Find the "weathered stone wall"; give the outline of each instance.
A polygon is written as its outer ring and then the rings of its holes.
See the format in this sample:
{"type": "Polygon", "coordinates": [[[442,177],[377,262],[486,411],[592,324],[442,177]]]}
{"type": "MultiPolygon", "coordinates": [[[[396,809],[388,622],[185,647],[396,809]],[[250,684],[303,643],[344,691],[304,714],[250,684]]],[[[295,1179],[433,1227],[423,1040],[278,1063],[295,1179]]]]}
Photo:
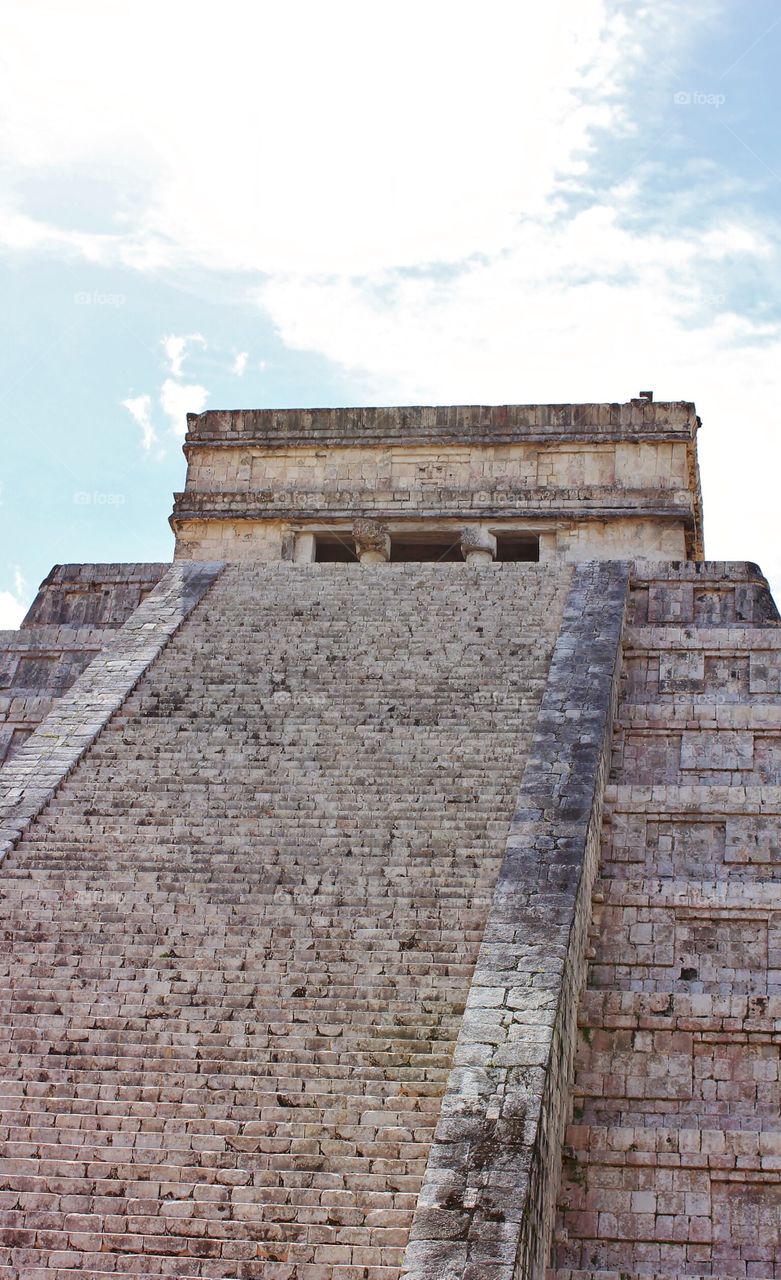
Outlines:
{"type": "Polygon", "coordinates": [[[633,519],[620,517],[609,520],[588,519],[567,524],[557,530],[552,556],[577,561],[596,559],[604,560],[644,558],[681,562],[687,558],[687,540],[684,523],[672,523],[657,519],[633,519]]]}
{"type": "Polygon", "coordinates": [[[480,498],[484,506],[522,491],[531,503],[552,504],[552,491],[562,490],[562,501],[576,507],[578,489],[593,489],[607,506],[632,505],[632,497],[649,489],[673,492],[684,505],[688,499],[687,447],[685,442],[573,442],[568,445],[523,444],[401,445],[330,448],[253,446],[231,449],[203,445],[189,450],[191,458],[185,492],[225,495],[225,508],[230,510],[230,499],[243,494],[245,511],[249,495],[272,506],[308,505],[307,499],[290,495],[330,495],[336,506],[350,507],[356,497],[400,506],[445,509],[449,506],[471,505],[480,498]]]}
{"type": "Polygon", "coordinates": [[[692,405],[637,402],[626,405],[463,407],[449,409],[337,410],[237,413],[210,412],[188,418],[186,490],[176,495],[172,524],[177,536],[176,558],[285,559],[286,532],[337,526],[348,532],[353,519],[376,515],[401,532],[425,527],[433,520],[444,529],[477,520],[504,528],[526,528],[541,535],[541,558],[683,558],[701,553],[701,515],[695,444],[698,421],[692,405]]]}
{"type": "Polygon", "coordinates": [[[152,563],[104,563],[55,565],[43,582],[22,624],[22,628],[45,625],[50,626],[119,628],[170,568],[167,563],[152,563]]]}
{"type": "MultiPolygon", "coordinates": [[[[220,560],[230,562],[270,562],[292,558],[294,532],[337,530],[347,540],[351,540],[354,515],[379,514],[394,535],[425,531],[434,521],[438,530],[448,532],[456,542],[465,522],[478,516],[487,528],[501,531],[505,527],[494,510],[493,518],[483,510],[463,510],[457,517],[439,514],[435,509],[399,524],[386,509],[356,503],[354,511],[329,512],[320,505],[312,521],[303,510],[286,520],[202,517],[185,519],[177,529],[176,560],[220,560]]],[[[540,561],[565,560],[576,562],[591,559],[633,558],[639,551],[644,558],[682,560],[687,554],[685,523],[614,516],[608,521],[594,519],[565,521],[537,519],[518,523],[523,513],[516,511],[516,519],[510,527],[530,527],[540,535],[540,561]]]]}
{"type": "Polygon", "coordinates": [[[177,529],[175,561],[216,561],[240,563],[269,563],[293,557],[285,546],[285,537],[290,534],[291,525],[283,521],[262,520],[262,522],[238,518],[225,520],[187,519],[177,529]]]}
{"type": "Polygon", "coordinates": [[[370,407],[209,411],[187,415],[189,441],[220,441],[231,445],[252,441],[274,446],[286,444],[317,446],[369,445],[388,442],[410,444],[472,440],[492,445],[499,443],[523,443],[536,439],[556,443],[580,437],[606,441],[638,438],[691,439],[697,419],[693,402],[658,402],[639,398],[623,403],[370,407]]]}
{"type": "Polygon", "coordinates": [[[0,762],[9,759],[91,661],[110,643],[114,630],[122,625],[170,567],[162,563],[150,564],[72,564],[55,566],[42,584],[19,630],[0,631],[0,762]]]}
{"type": "Polygon", "coordinates": [[[221,571],[222,566],[189,564],[171,567],[119,630],[112,632],[110,640],[68,691],[59,697],[49,713],[0,774],[0,861],[13,847],[16,841],[53,795],[135,687],[134,686],[221,571]]]}
{"type": "Polygon", "coordinates": [[[580,1018],[580,1038],[553,1267],[556,1280],[618,1280],[618,1276],[720,1276],[740,1280],[768,1280],[781,1274],[781,1035],[781,627],[765,582],[753,565],[707,564],[670,567],[636,566],[624,655],[624,680],[614,741],[612,780],[606,791],[602,865],[594,896],[594,946],[580,1018]]]}

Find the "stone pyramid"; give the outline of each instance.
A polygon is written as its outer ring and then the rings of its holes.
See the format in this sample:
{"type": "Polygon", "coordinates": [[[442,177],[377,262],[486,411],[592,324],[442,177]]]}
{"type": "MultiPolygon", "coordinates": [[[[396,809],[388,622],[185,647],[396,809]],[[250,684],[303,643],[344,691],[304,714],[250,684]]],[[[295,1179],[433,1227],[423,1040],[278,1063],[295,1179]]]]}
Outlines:
{"type": "Polygon", "coordinates": [[[642,397],[626,404],[211,412],[189,418],[186,489],[175,496],[173,564],[55,566],[18,631],[0,633],[0,887],[2,898],[0,1280],[101,1280],[134,1277],[294,1280],[628,1280],[635,1277],[781,1279],[781,832],[781,624],[765,579],[755,565],[704,561],[694,405],[642,397]]]}

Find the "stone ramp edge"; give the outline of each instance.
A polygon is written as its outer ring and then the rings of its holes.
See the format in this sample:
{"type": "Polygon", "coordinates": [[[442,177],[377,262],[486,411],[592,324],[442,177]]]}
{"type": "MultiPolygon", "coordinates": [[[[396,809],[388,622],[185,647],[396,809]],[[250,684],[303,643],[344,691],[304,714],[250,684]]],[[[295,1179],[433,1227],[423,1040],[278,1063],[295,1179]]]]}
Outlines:
{"type": "Polygon", "coordinates": [[[13,848],[126,700],[139,681],[195,607],[200,602],[225,566],[220,562],[175,562],[117,632],[110,643],[91,663],[56,704],[15,755],[0,771],[0,864],[13,848]]]}
{"type": "Polygon", "coordinates": [[[607,774],[630,577],[630,563],[588,561],[575,567],[493,900],[472,981],[427,1169],[413,1220],[402,1275],[405,1280],[537,1280],[544,1275],[555,1212],[563,1138],[573,1066],[578,1001],[585,972],[592,890],[598,867],[603,796],[607,774]]]}

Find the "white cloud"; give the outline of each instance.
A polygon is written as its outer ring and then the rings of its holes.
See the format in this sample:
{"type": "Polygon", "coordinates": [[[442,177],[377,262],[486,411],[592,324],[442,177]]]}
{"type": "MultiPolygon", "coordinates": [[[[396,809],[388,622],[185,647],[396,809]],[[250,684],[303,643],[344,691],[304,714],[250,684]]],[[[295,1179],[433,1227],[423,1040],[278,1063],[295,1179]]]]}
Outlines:
{"type": "MultiPolygon", "coordinates": [[[[173,376],[164,378],[159,391],[159,404],[169,423],[169,428],[176,437],[183,437],[186,433],[186,416],[188,412],[198,413],[205,407],[208,396],[207,388],[197,383],[186,383],[179,381],[188,344],[195,342],[203,347],[207,346],[206,339],[199,333],[184,335],[168,334],[160,340],[173,376]]],[[[153,396],[146,393],[122,402],[142,431],[142,447],[147,453],[160,443],[160,438],[153,421],[153,396]]],[[[158,457],[163,457],[165,452],[161,449],[158,457]]]]}
{"type": "Polygon", "coordinates": [[[28,606],[18,601],[11,591],[0,590],[0,630],[13,630],[18,629],[25,614],[28,606]]]}
{"type": "MultiPolygon", "coordinates": [[[[550,0],[545,7],[495,0],[477,16],[470,0],[397,0],[393,7],[346,0],[323,6],[310,0],[260,7],[229,0],[216,11],[206,4],[118,2],[98,24],[90,6],[67,8],[43,0],[33,13],[19,6],[7,25],[4,84],[0,91],[8,159],[19,172],[112,165],[123,155],[129,181],[145,174],[142,206],[129,225],[124,216],[94,238],[93,253],[138,260],[146,268],[163,260],[260,271],[367,272],[500,250],[519,217],[540,216],[558,182],[581,172],[593,126],[619,122],[621,77],[637,60],[637,36],[608,0],[550,0]],[[193,95],[190,68],[209,58],[211,92],[193,95]],[[122,38],[123,58],[104,56],[109,31],[122,38]],[[34,66],[39,93],[29,93],[29,67],[34,66]],[[144,95],[137,93],[137,67],[144,66],[144,95]],[[257,48],[264,49],[264,75],[257,76],[257,48]],[[47,24],[46,48],[40,42],[41,11],[47,24]],[[292,73],[299,91],[290,93],[292,73]]],[[[29,223],[18,200],[8,211],[7,231],[19,243],[45,240],[57,230],[29,223]]],[[[60,248],[83,254],[84,244],[60,239],[60,248]]]]}
{"type": "MultiPolygon", "coordinates": [[[[199,384],[183,384],[172,378],[165,378],[160,389],[159,400],[163,412],[169,420],[170,428],[178,438],[186,434],[186,416],[188,412],[198,413],[205,407],[208,396],[207,389],[199,384]]],[[[153,399],[149,393],[121,401],[142,431],[142,447],[146,453],[160,445],[160,437],[152,419],[153,399]]],[[[163,458],[164,452],[160,449],[158,456],[163,458]]]]}
{"type": "Polygon", "coordinates": [[[141,430],[142,434],[141,444],[144,451],[148,452],[160,442],[152,418],[152,397],[146,393],[135,397],[126,399],[121,402],[141,430]]]}
{"type": "MultiPolygon", "coordinates": [[[[708,553],[759,558],[780,573],[774,482],[781,460],[776,403],[781,334],[771,322],[759,324],[737,310],[728,285],[738,264],[761,276],[779,264],[778,233],[746,216],[746,184],[703,164],[698,182],[735,184],[722,209],[708,204],[698,236],[682,234],[644,205],[644,167],[654,161],[655,122],[631,118],[631,92],[639,85],[664,87],[664,58],[679,62],[692,29],[707,35],[725,6],[716,0],[632,5],[615,0],[551,0],[544,6],[497,0],[478,11],[468,0],[397,0],[393,6],[346,0],[266,6],[117,0],[96,22],[94,6],[17,5],[7,23],[1,96],[6,166],[20,179],[0,222],[0,238],[14,253],[49,253],[156,274],[176,268],[195,292],[204,269],[234,271],[248,288],[265,276],[255,296],[288,345],[324,356],[347,371],[363,400],[514,401],[626,398],[651,385],[659,398],[695,398],[705,421],[702,450],[708,553]],[[23,178],[85,169],[97,174],[119,163],[116,191],[132,187],[137,201],[99,232],[66,230],[25,209],[23,178]],[[622,179],[596,196],[601,150],[620,135],[637,143],[622,179]],[[192,93],[192,66],[210,66],[209,92],[192,93]],[[105,57],[105,48],[121,36],[123,58],[105,57]],[[144,94],[137,94],[138,66],[144,66],[144,94]],[[264,50],[264,75],[257,76],[258,47],[264,50]]],[[[206,387],[182,382],[189,344],[206,345],[200,333],[165,338],[168,373],[159,400],[177,435],[184,434],[186,413],[206,407],[206,387]]],[[[665,194],[696,200],[687,172],[664,173],[665,194]]],[[[145,448],[152,448],[151,396],[141,426],[145,448]]],[[[240,351],[231,371],[241,377],[248,363],[240,351]]]]}
{"type": "Polygon", "coordinates": [[[167,335],[162,339],[162,343],[171,373],[174,377],[179,378],[183,376],[183,361],[186,356],[188,345],[196,343],[205,348],[207,346],[206,339],[198,332],[185,335],[167,335]]]}
{"type": "Polygon", "coordinates": [[[20,569],[17,565],[13,572],[14,583],[11,590],[0,590],[0,630],[17,629],[28,609],[31,602],[30,594],[20,569]]]}
{"type": "Polygon", "coordinates": [[[231,370],[234,374],[240,377],[243,376],[246,370],[249,356],[249,353],[245,351],[236,354],[231,370]]]}
{"type": "Polygon", "coordinates": [[[692,381],[705,384],[705,368],[716,352],[731,348],[745,352],[755,341],[771,356],[781,330],[770,324],[756,325],[727,310],[717,293],[724,243],[732,243],[731,255],[762,263],[769,248],[758,236],[738,238],[726,226],[721,237],[639,234],[623,230],[616,210],[602,205],[551,223],[525,223],[502,254],[473,262],[445,279],[434,272],[411,276],[392,272],[369,280],[275,277],[258,292],[259,301],[270,312],[286,345],[319,352],[342,366],[365,371],[370,397],[461,402],[612,399],[637,393],[640,383],[665,383],[673,399],[692,395],[692,381]],[[701,378],[692,379],[695,356],[701,378]]]}
{"type": "Polygon", "coordinates": [[[163,410],[170,420],[173,432],[178,436],[183,437],[187,431],[186,417],[187,413],[200,413],[205,407],[208,396],[208,389],[198,384],[181,384],[168,377],[161,386],[160,401],[163,410]]]}

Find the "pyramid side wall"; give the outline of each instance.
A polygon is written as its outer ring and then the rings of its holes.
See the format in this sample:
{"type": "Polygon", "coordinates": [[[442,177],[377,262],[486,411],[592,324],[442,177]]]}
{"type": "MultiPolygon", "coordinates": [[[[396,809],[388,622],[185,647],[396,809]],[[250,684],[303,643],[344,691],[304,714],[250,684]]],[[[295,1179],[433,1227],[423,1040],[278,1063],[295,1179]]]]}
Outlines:
{"type": "Polygon", "coordinates": [[[618,1276],[728,1276],[735,1280],[767,1280],[778,1275],[781,1243],[781,634],[777,612],[763,577],[754,565],[708,563],[675,567],[635,566],[623,650],[623,674],[605,805],[600,871],[593,893],[593,938],[587,985],[580,1005],[577,1055],[551,1274],[552,1280],[613,1280],[618,1276]]]}

